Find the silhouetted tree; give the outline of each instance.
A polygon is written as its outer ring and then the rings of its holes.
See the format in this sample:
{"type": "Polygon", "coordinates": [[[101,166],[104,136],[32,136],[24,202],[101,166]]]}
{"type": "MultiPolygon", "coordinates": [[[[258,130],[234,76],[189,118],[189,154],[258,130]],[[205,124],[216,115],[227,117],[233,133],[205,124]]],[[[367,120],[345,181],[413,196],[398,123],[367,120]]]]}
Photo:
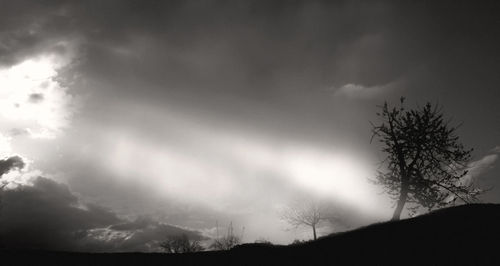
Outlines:
{"type": "Polygon", "coordinates": [[[185,234],[181,234],[183,235],[174,236],[167,239],[167,240],[160,243],[160,247],[162,247],[166,253],[188,253],[199,252],[204,250],[204,247],[200,245],[199,241],[195,240],[189,240],[188,236],[185,234]]]}
{"type": "MultiPolygon", "coordinates": [[[[210,246],[211,249],[218,250],[229,250],[238,245],[241,244],[241,240],[242,236],[241,237],[234,234],[234,230],[231,222],[228,227],[228,229],[226,235],[219,237],[218,228],[218,222],[216,225],[217,234],[216,237],[213,242],[210,246]]],[[[244,227],[242,230],[242,235],[243,233],[244,227]]]]}
{"type": "Polygon", "coordinates": [[[387,156],[385,160],[388,171],[384,172],[379,171],[376,182],[386,187],[390,195],[398,201],[392,219],[399,220],[402,211],[406,202],[410,202],[430,210],[437,207],[441,207],[453,203],[458,199],[466,203],[476,200],[480,190],[473,187],[472,183],[468,184],[463,178],[467,173],[467,163],[471,157],[472,149],[467,149],[460,143],[456,132],[457,126],[450,126],[450,121],[445,121],[439,105],[432,106],[429,102],[424,106],[409,110],[404,107],[404,99],[403,96],[399,107],[389,107],[386,101],[381,108],[381,112],[376,114],[383,120],[381,124],[373,125],[373,137],[377,137],[382,145],[382,150],[387,156]]]}
{"type": "Polygon", "coordinates": [[[302,198],[294,201],[283,209],[281,212],[281,219],[287,222],[295,227],[303,226],[307,226],[311,227],[313,235],[313,239],[316,240],[317,238],[317,234],[316,230],[318,225],[321,221],[330,219],[326,215],[326,208],[321,203],[314,199],[308,198],[302,198]]]}

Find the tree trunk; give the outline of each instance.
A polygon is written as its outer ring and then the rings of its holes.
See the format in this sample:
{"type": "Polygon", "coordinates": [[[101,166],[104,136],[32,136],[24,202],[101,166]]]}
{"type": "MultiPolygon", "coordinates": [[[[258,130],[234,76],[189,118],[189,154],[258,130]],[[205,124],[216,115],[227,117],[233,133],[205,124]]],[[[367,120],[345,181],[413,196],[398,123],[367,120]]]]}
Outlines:
{"type": "Polygon", "coordinates": [[[312,227],[313,231],[313,237],[315,241],[317,238],[316,232],[316,228],[314,224],[312,227]]]}
{"type": "Polygon", "coordinates": [[[408,193],[408,187],[407,185],[403,183],[401,189],[400,196],[398,201],[397,206],[394,212],[392,219],[394,221],[400,220],[400,217],[407,199],[408,193]]]}

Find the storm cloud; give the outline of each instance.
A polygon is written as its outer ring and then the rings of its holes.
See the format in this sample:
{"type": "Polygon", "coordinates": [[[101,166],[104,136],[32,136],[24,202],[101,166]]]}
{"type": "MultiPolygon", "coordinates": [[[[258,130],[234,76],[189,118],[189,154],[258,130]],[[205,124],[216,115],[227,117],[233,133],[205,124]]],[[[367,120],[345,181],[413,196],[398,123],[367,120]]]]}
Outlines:
{"type": "Polygon", "coordinates": [[[0,219],[0,244],[5,247],[57,250],[73,250],[101,252],[120,251],[152,251],[159,250],[158,243],[168,237],[174,235],[186,234],[192,239],[203,239],[199,233],[170,225],[158,223],[146,217],[135,221],[129,221],[119,217],[113,212],[94,204],[85,204],[65,185],[43,177],[38,177],[32,181],[32,184],[19,186],[14,189],[9,189],[2,191],[2,207],[0,219]]]}
{"type": "MultiPolygon", "coordinates": [[[[466,146],[475,147],[473,179],[484,185],[498,185],[498,157],[489,151],[500,144],[498,131],[500,68],[500,26],[497,18],[500,7],[498,1],[483,1],[480,5],[464,1],[333,1],[61,1],[1,1],[0,18],[0,150],[7,156],[19,154],[32,160],[32,167],[54,177],[35,179],[33,184],[4,191],[5,205],[2,233],[12,245],[78,250],[151,250],[161,236],[187,228],[210,232],[216,222],[246,227],[245,241],[263,237],[285,243],[302,236],[284,231],[275,210],[298,193],[320,194],[354,212],[364,212],[351,225],[385,218],[387,206],[384,198],[379,205],[374,188],[364,184],[375,172],[381,157],[375,144],[370,145],[370,122],[376,119],[377,105],[405,96],[411,104],[438,102],[444,106],[444,112],[463,124],[458,133],[466,146]]],[[[483,198],[493,202],[500,202],[499,193],[490,190],[483,198]]]]}
{"type": "Polygon", "coordinates": [[[18,156],[14,156],[0,160],[0,177],[5,174],[14,169],[22,169],[25,165],[25,164],[22,158],[18,156]]]}

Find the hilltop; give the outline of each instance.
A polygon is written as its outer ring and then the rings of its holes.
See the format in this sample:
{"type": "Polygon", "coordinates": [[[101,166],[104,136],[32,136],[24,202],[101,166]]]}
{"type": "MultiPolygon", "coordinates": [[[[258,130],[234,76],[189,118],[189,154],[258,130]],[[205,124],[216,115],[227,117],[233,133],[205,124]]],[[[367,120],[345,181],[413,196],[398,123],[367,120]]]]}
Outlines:
{"type": "Polygon", "coordinates": [[[496,264],[500,263],[500,255],[496,253],[500,239],[500,204],[473,204],[444,209],[409,219],[375,224],[351,231],[326,236],[314,241],[296,245],[280,246],[261,244],[243,244],[229,251],[206,252],[191,254],[157,254],[135,253],[116,253],[100,254],[7,250],[2,250],[0,256],[4,259],[18,264],[44,263],[54,265],[216,265],[344,265],[348,264],[359,265],[455,265],[460,264],[475,265],[496,264]]]}

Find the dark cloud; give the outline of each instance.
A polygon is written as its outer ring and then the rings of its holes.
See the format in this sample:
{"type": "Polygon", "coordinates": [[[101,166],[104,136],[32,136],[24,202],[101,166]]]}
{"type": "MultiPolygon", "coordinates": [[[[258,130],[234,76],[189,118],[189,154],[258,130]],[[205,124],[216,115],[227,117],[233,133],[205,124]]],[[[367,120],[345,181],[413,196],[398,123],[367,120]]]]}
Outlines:
{"type": "Polygon", "coordinates": [[[264,120],[260,117],[247,117],[255,105],[269,105],[294,117],[301,123],[307,120],[305,112],[321,121],[336,111],[326,105],[333,104],[324,95],[325,89],[342,87],[347,84],[355,84],[368,88],[384,86],[398,80],[404,80],[390,93],[374,93],[373,99],[397,98],[404,93],[403,88],[411,88],[414,98],[422,98],[422,91],[431,90],[433,97],[441,97],[448,89],[463,94],[471,90],[456,90],[454,86],[465,86],[459,80],[485,80],[480,93],[491,97],[498,80],[492,71],[498,68],[498,29],[494,11],[498,9],[498,4],[468,5],[461,1],[435,3],[404,1],[351,2],[293,1],[267,3],[262,1],[108,1],[104,3],[97,1],[51,1],[48,5],[27,1],[7,4],[5,13],[4,42],[15,42],[4,55],[27,54],[34,49],[47,49],[45,42],[55,44],[57,40],[79,36],[85,59],[77,71],[88,79],[115,86],[93,86],[103,100],[114,96],[117,100],[133,98],[147,101],[174,104],[180,101],[182,106],[229,115],[228,120],[264,120]],[[422,74],[426,76],[427,84],[420,81],[422,74]]]}
{"type": "MultiPolygon", "coordinates": [[[[367,102],[374,106],[385,99],[397,99],[403,94],[414,100],[445,99],[451,91],[462,96],[457,101],[463,106],[467,99],[480,96],[487,101],[488,109],[494,108],[492,100],[499,97],[496,87],[500,81],[494,71],[498,68],[499,28],[495,16],[499,4],[469,5],[460,1],[429,4],[425,2],[392,2],[388,1],[366,2],[341,2],[301,1],[266,3],[261,1],[174,1],[162,2],[138,1],[76,2],[55,1],[49,5],[38,8],[38,4],[28,2],[18,9],[23,21],[7,32],[29,27],[28,21],[37,20],[39,39],[36,43],[80,36],[85,59],[78,69],[79,74],[97,83],[89,87],[97,96],[95,112],[104,113],[110,98],[116,101],[132,99],[149,104],[168,104],[175,109],[187,109],[198,114],[215,114],[216,119],[237,123],[243,121],[269,131],[279,127],[278,133],[295,131],[296,125],[318,121],[314,124],[300,127],[309,134],[333,129],[325,124],[335,124],[335,130],[362,131],[352,120],[359,118],[348,116],[345,121],[333,114],[342,112],[347,108],[343,102],[332,102],[326,89],[339,88],[349,83],[364,86],[369,97],[367,102]],[[398,85],[390,91],[376,90],[396,81],[398,85]]],[[[466,114],[463,108],[455,108],[459,117],[466,117],[475,128],[479,117],[484,117],[487,111],[475,110],[466,114]]]]}
{"type": "Polygon", "coordinates": [[[69,22],[64,12],[65,6],[69,3],[64,3],[64,1],[48,1],[44,3],[33,1],[25,1],[23,0],[14,2],[6,1],[1,2],[3,8],[0,12],[0,66],[9,66],[19,62],[32,55],[35,55],[41,51],[57,49],[57,44],[53,44],[61,39],[62,35],[68,33],[69,22]]]}
{"type": "Polygon", "coordinates": [[[44,94],[42,93],[33,93],[29,95],[29,101],[30,103],[34,103],[34,104],[42,102],[44,99],[44,94]]]}
{"type": "Polygon", "coordinates": [[[39,177],[34,180],[32,185],[23,185],[14,189],[2,191],[2,209],[0,217],[0,236],[2,246],[12,248],[28,248],[60,250],[115,251],[145,251],[153,247],[147,246],[170,235],[186,233],[193,238],[202,238],[198,233],[173,226],[156,222],[146,218],[140,219],[133,222],[128,222],[120,218],[115,214],[99,206],[91,204],[83,204],[65,185],[43,177],[39,177]]]}
{"type": "Polygon", "coordinates": [[[82,206],[76,196],[71,193],[67,186],[46,178],[40,177],[34,181],[32,186],[25,185],[12,190],[4,190],[3,195],[3,206],[1,214],[1,233],[4,246],[13,247],[65,250],[72,250],[76,248],[78,237],[77,232],[97,227],[107,226],[120,221],[114,214],[96,206],[82,206]]]}
{"type": "MultiPolygon", "coordinates": [[[[494,11],[498,4],[470,6],[463,2],[442,1],[431,5],[425,2],[352,2],[292,1],[267,3],[260,1],[139,1],[83,1],[52,1],[42,4],[35,1],[16,1],[6,4],[2,16],[2,43],[0,53],[3,62],[16,61],[12,57],[24,58],[34,51],[56,46],[57,40],[79,36],[86,40],[83,49],[87,53],[86,66],[80,70],[90,75],[123,83],[147,81],[180,93],[193,90],[197,93],[232,92],[259,99],[263,97],[279,97],[283,94],[329,86],[338,87],[351,83],[369,87],[386,84],[421,68],[433,67],[437,71],[448,71],[446,66],[461,67],[446,61],[463,60],[471,71],[480,64],[487,64],[489,69],[498,63],[491,56],[496,54],[498,26],[494,11]]],[[[160,89],[150,93],[160,93],[160,89]]],[[[128,90],[126,85],[121,91],[128,90]]]]}
{"type": "Polygon", "coordinates": [[[188,89],[205,83],[204,90],[236,90],[244,84],[244,89],[238,92],[247,92],[249,96],[272,95],[290,86],[325,85],[343,85],[350,82],[368,86],[385,84],[422,62],[422,55],[430,56],[434,53],[428,50],[434,36],[422,38],[433,25],[433,15],[424,4],[395,5],[384,2],[371,3],[355,2],[328,3],[303,1],[268,3],[260,1],[170,1],[166,2],[148,1],[120,1],[94,2],[54,1],[47,5],[22,1],[10,4],[4,9],[16,14],[16,20],[6,13],[4,21],[12,27],[4,29],[4,57],[28,53],[33,50],[45,48],[47,42],[74,35],[80,35],[87,39],[88,71],[95,75],[125,71],[131,74],[129,78],[140,77],[150,77],[159,84],[188,89]],[[394,23],[404,18],[405,24],[394,23]]]}
{"type": "MultiPolygon", "coordinates": [[[[414,66],[419,57],[404,47],[396,45],[392,42],[394,35],[407,35],[406,31],[398,30],[393,33],[382,28],[393,22],[389,18],[398,12],[386,4],[368,4],[356,3],[320,4],[316,2],[294,2],[268,4],[261,2],[204,2],[188,1],[181,5],[167,6],[144,4],[133,5],[133,15],[129,4],[120,4],[120,11],[108,17],[107,5],[92,13],[95,30],[89,52],[87,73],[99,77],[105,72],[108,78],[124,78],[117,73],[127,73],[126,82],[138,82],[147,81],[177,93],[232,94],[257,99],[280,97],[285,93],[296,93],[333,85],[343,85],[347,82],[354,82],[366,85],[384,84],[403,74],[414,66]],[[99,23],[103,18],[106,15],[106,22],[99,23]]],[[[161,89],[152,93],[162,93],[161,89]]]]}
{"type": "Polygon", "coordinates": [[[203,236],[198,232],[194,231],[188,231],[188,230],[155,221],[147,217],[140,217],[134,221],[115,225],[109,227],[110,231],[126,233],[127,237],[118,238],[112,241],[117,250],[126,251],[141,251],[146,252],[157,251],[161,251],[158,245],[161,241],[163,241],[169,237],[185,234],[188,238],[196,240],[205,240],[208,238],[203,236]]]}
{"type": "Polygon", "coordinates": [[[20,156],[13,156],[3,159],[0,160],[0,177],[5,174],[14,169],[22,169],[25,165],[24,161],[23,160],[20,156]]]}

